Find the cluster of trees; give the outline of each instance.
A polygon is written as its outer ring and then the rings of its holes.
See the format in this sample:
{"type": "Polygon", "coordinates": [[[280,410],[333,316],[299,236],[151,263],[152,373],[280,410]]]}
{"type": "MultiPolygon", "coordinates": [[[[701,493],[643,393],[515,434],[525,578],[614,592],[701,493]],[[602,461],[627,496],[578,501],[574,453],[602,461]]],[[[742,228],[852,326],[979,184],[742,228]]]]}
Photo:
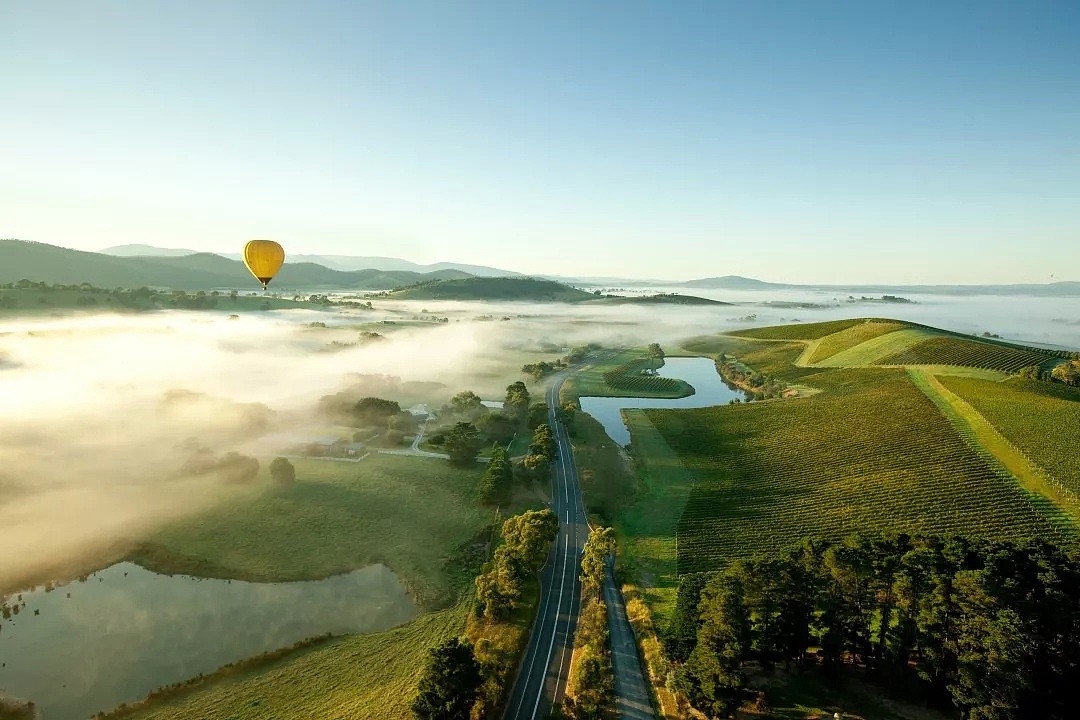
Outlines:
{"type": "Polygon", "coordinates": [[[542,361],[535,363],[529,363],[522,366],[522,372],[526,375],[538,380],[553,373],[584,361],[590,353],[601,348],[599,344],[591,343],[586,345],[574,347],[564,356],[553,361],[542,361]]]}
{"type": "Polygon", "coordinates": [[[492,448],[491,457],[480,483],[478,491],[478,499],[480,503],[487,505],[496,505],[508,502],[511,492],[514,478],[513,467],[508,451],[500,445],[496,444],[492,448]]]}
{"type": "Polygon", "coordinates": [[[541,482],[549,477],[550,468],[556,452],[556,445],[551,428],[546,422],[536,426],[528,451],[522,461],[522,475],[529,480],[541,482]]]}
{"type": "Polygon", "coordinates": [[[236,452],[228,452],[219,456],[208,448],[196,442],[181,443],[180,449],[187,454],[180,468],[180,474],[201,476],[213,473],[218,475],[222,481],[232,483],[246,483],[254,481],[258,474],[260,465],[256,458],[236,452]]]}
{"type": "Polygon", "coordinates": [[[269,469],[272,480],[278,484],[286,487],[290,486],[295,482],[296,476],[295,468],[287,458],[283,457],[276,457],[270,464],[269,469]]]}
{"type": "Polygon", "coordinates": [[[716,361],[717,370],[721,377],[729,383],[742,389],[757,399],[767,399],[781,397],[786,387],[783,382],[767,375],[739,365],[734,357],[721,352],[716,361]]]}
{"type": "Polygon", "coordinates": [[[420,720],[470,720],[473,706],[477,699],[482,681],[481,667],[475,656],[473,646],[467,640],[455,637],[430,650],[418,688],[418,694],[412,706],[413,713],[420,720]]]}
{"type": "Polygon", "coordinates": [[[540,571],[544,564],[551,544],[558,532],[558,519],[549,508],[538,511],[529,511],[507,519],[501,527],[501,541],[493,554],[491,561],[485,564],[482,573],[475,579],[476,591],[475,615],[489,619],[504,619],[520,600],[526,580],[540,571]]]}
{"type": "Polygon", "coordinates": [[[569,696],[564,707],[565,715],[582,720],[604,717],[611,711],[614,699],[614,678],[612,668],[606,605],[602,599],[602,587],[608,560],[615,552],[615,536],[612,528],[596,527],[591,532],[584,548],[581,580],[585,599],[580,612],[574,643],[579,652],[569,683],[569,696]]]}
{"type": "Polygon", "coordinates": [[[1057,382],[1075,387],[1080,387],[1080,358],[1068,360],[1049,371],[1044,370],[1041,366],[1035,365],[1022,368],[1019,373],[1020,377],[1028,380],[1048,382],[1057,382]]]}
{"type": "Polygon", "coordinates": [[[1015,718],[1070,718],[1080,669],[1080,565],[1060,548],[1039,540],[1022,545],[976,539],[899,536],[852,537],[842,541],[810,540],[780,557],[736,562],[721,574],[683,576],[664,643],[673,661],[680,664],[670,679],[672,687],[685,693],[700,711],[726,717],[741,703],[746,663],[753,660],[769,671],[779,662],[800,668],[816,663],[827,680],[839,679],[846,669],[882,686],[891,694],[945,710],[960,709],[969,720],[1003,720],[1015,718]],[[807,654],[811,646],[820,648],[813,657],[807,654]]]}

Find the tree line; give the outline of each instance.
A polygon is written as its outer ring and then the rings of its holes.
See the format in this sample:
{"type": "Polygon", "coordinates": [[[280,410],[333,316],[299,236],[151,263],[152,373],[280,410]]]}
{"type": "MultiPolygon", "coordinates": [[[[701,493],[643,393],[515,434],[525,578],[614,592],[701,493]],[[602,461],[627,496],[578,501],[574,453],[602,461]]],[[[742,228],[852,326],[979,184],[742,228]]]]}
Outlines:
{"type": "Polygon", "coordinates": [[[723,572],[682,576],[664,645],[676,666],[668,684],[704,713],[726,718],[746,699],[747,670],[756,667],[768,673],[781,663],[792,671],[817,671],[829,682],[853,674],[882,687],[887,694],[943,710],[958,710],[969,720],[1062,719],[1075,716],[1073,708],[1080,675],[1080,572],[1077,555],[1039,539],[1020,544],[954,537],[898,536],[855,536],[840,541],[812,539],[777,557],[736,561],[723,572]]]}

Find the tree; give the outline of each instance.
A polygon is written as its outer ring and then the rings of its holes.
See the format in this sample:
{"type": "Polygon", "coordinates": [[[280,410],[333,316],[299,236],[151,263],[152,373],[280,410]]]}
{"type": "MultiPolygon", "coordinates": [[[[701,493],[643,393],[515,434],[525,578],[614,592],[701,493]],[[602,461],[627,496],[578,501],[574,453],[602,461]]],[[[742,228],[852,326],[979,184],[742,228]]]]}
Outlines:
{"type": "Polygon", "coordinates": [[[743,588],[735,576],[724,574],[708,583],[702,593],[700,606],[702,622],[696,645],[686,664],[691,698],[696,706],[718,716],[728,717],[739,704],[739,697],[746,680],[741,668],[744,655],[750,643],[750,620],[743,602],[743,588]]]}
{"type": "Polygon", "coordinates": [[[482,399],[472,391],[463,391],[453,396],[448,404],[443,407],[443,415],[457,417],[469,421],[475,420],[487,411],[482,403],[482,399]]]}
{"type": "Polygon", "coordinates": [[[505,502],[507,500],[513,479],[513,472],[512,465],[507,452],[502,446],[496,444],[492,448],[492,453],[490,461],[481,479],[478,491],[478,498],[481,503],[488,505],[505,502]]]}
{"type": "Polygon", "coordinates": [[[506,387],[506,393],[503,410],[506,415],[512,418],[519,425],[524,423],[527,418],[530,402],[530,395],[524,382],[518,381],[506,387]]]}
{"type": "Polygon", "coordinates": [[[355,403],[352,408],[351,414],[354,424],[359,427],[381,425],[385,424],[389,418],[402,412],[400,406],[397,402],[375,397],[364,397],[355,403]]]}
{"type": "Polygon", "coordinates": [[[420,680],[418,695],[412,706],[413,714],[421,720],[469,720],[482,680],[480,667],[475,658],[472,645],[466,640],[451,638],[430,651],[424,673],[420,680]]]}
{"type": "Polygon", "coordinates": [[[512,417],[504,412],[489,412],[479,417],[476,422],[477,427],[489,442],[505,445],[512,441],[520,424],[512,417]]]}
{"type": "Polygon", "coordinates": [[[280,485],[287,486],[292,485],[295,481],[296,476],[295,469],[291,462],[286,457],[277,457],[271,463],[269,467],[271,478],[280,485]]]}
{"type": "Polygon", "coordinates": [[[548,412],[547,405],[542,402],[535,402],[530,405],[528,413],[528,426],[530,430],[534,430],[540,425],[548,422],[548,412]]]}
{"type": "Polygon", "coordinates": [[[656,358],[661,358],[661,359],[665,357],[665,353],[659,343],[654,342],[649,344],[647,350],[649,357],[656,358]]]}
{"type": "Polygon", "coordinates": [[[478,430],[472,423],[459,421],[447,432],[444,444],[446,450],[450,457],[450,462],[459,465],[465,465],[473,462],[482,445],[482,441],[478,430]]]}
{"type": "Polygon", "coordinates": [[[586,593],[596,592],[599,600],[606,569],[607,558],[615,553],[616,547],[616,540],[614,530],[609,527],[598,527],[591,530],[585,546],[581,563],[582,571],[581,579],[586,593]]]}
{"type": "Polygon", "coordinates": [[[614,697],[614,679],[610,654],[606,605],[601,601],[589,601],[581,612],[574,645],[580,649],[580,656],[575,664],[569,683],[569,693],[573,699],[566,704],[571,717],[583,720],[603,717],[604,710],[610,706],[614,697]]]}
{"type": "Polygon", "coordinates": [[[510,547],[520,560],[523,570],[528,573],[536,573],[544,566],[551,544],[558,532],[558,518],[549,508],[544,510],[528,511],[507,519],[503,524],[502,535],[504,544],[510,547]]]}
{"type": "Polygon", "coordinates": [[[696,645],[700,621],[699,605],[702,591],[709,576],[703,573],[683,574],[679,579],[675,606],[664,637],[665,646],[672,659],[678,662],[685,662],[696,645]]]}
{"type": "Polygon", "coordinates": [[[235,452],[229,452],[216,462],[216,470],[225,482],[246,483],[254,480],[259,470],[259,461],[255,458],[235,452]]]}
{"type": "Polygon", "coordinates": [[[1074,360],[1069,362],[1059,365],[1052,370],[1050,375],[1053,380],[1059,382],[1075,387],[1080,385],[1080,361],[1074,360]]]}

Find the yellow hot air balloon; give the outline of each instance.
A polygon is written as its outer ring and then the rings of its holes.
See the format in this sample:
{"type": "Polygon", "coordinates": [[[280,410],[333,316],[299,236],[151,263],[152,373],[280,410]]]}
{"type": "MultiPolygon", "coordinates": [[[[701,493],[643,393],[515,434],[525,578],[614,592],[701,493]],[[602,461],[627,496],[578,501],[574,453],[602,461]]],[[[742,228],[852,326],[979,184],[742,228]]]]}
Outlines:
{"type": "Polygon", "coordinates": [[[255,278],[261,283],[264,291],[268,284],[280,269],[284,262],[285,254],[281,245],[274,241],[258,239],[247,242],[243,251],[244,263],[255,278]]]}

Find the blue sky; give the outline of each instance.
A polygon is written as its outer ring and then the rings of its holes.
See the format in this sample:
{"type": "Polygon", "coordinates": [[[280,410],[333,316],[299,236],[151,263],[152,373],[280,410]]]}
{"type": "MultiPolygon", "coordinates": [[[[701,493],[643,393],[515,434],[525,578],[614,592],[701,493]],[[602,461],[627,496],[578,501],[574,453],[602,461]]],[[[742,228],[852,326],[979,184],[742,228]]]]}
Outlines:
{"type": "Polygon", "coordinates": [[[496,265],[524,272],[673,278],[739,274],[789,282],[1036,282],[1080,277],[1080,4],[1068,2],[963,3],[795,2],[430,2],[0,2],[0,235],[89,249],[134,242],[234,253],[249,237],[275,237],[292,252],[398,256],[420,262],[448,260],[496,265]]]}

